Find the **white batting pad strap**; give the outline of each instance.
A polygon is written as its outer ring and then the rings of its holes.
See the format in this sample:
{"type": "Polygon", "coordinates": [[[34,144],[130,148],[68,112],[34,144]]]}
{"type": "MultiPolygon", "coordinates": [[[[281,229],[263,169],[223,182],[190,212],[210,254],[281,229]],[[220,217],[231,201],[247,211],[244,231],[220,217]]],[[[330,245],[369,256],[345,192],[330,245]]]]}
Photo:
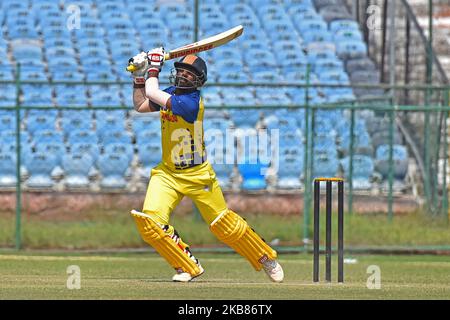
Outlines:
{"type": "Polygon", "coordinates": [[[146,80],[145,85],[145,90],[147,98],[153,102],[159,105],[164,107],[171,96],[171,95],[159,89],[159,81],[157,77],[151,77],[146,80]]]}
{"type": "Polygon", "coordinates": [[[226,213],[227,213],[228,209],[226,209],[218,215],[211,223],[210,225],[212,226],[213,225],[219,220],[220,220],[222,216],[226,213]]]}
{"type": "Polygon", "coordinates": [[[144,213],[137,211],[133,209],[132,211],[131,209],[131,214],[134,215],[135,215],[151,219],[153,220],[150,215],[148,215],[144,213]]]}

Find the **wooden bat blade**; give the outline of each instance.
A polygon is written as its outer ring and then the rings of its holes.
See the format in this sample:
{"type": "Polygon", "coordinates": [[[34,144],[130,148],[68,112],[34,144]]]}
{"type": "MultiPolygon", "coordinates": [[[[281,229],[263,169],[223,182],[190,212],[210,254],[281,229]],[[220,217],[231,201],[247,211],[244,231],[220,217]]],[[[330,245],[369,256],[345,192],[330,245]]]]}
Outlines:
{"type": "MultiPolygon", "coordinates": [[[[221,33],[207,38],[194,43],[190,44],[174,49],[170,51],[165,54],[165,60],[169,60],[185,56],[191,54],[195,54],[215,48],[225,44],[238,37],[243,33],[243,27],[244,26],[240,25],[221,33]]],[[[127,68],[127,71],[131,72],[135,71],[135,66],[130,64],[127,68]]]]}
{"type": "Polygon", "coordinates": [[[244,26],[240,25],[231,29],[221,33],[199,41],[192,44],[186,45],[168,52],[169,57],[166,60],[182,57],[190,54],[194,54],[209,50],[220,46],[227,43],[236,38],[240,36],[243,32],[243,27],[244,26]]]}

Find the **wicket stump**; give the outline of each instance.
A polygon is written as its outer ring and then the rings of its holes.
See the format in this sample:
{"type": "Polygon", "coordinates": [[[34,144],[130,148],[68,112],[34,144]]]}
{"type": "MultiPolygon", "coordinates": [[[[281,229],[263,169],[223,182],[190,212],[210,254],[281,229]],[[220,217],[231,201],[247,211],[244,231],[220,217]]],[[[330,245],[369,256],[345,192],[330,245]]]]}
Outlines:
{"type": "Polygon", "coordinates": [[[319,218],[320,214],[320,183],[325,180],[326,184],[326,246],[325,250],[326,262],[326,281],[331,282],[331,264],[332,248],[331,244],[332,210],[332,183],[337,181],[338,187],[338,282],[342,283],[344,281],[343,258],[344,243],[343,245],[344,219],[343,209],[344,203],[344,180],[340,178],[316,178],[314,181],[314,218],[313,251],[314,255],[313,262],[313,282],[319,282],[319,244],[320,222],[319,218]]]}

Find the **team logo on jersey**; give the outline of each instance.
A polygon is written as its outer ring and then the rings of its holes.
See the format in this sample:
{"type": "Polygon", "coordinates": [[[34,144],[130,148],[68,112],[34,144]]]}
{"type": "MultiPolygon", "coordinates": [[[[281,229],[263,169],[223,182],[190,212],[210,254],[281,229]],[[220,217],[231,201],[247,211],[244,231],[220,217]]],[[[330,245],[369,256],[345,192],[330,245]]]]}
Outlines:
{"type": "Polygon", "coordinates": [[[165,121],[174,122],[178,122],[178,118],[177,116],[173,114],[171,110],[167,111],[165,111],[161,110],[161,118],[165,121]]]}

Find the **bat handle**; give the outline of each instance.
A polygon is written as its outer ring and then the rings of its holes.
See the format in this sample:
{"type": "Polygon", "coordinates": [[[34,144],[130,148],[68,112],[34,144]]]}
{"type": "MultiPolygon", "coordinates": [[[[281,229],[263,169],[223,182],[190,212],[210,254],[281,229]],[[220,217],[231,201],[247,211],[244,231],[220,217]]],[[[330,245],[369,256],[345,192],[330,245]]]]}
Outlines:
{"type": "Polygon", "coordinates": [[[126,69],[128,72],[134,72],[136,69],[137,68],[133,65],[128,65],[126,69]]]}

